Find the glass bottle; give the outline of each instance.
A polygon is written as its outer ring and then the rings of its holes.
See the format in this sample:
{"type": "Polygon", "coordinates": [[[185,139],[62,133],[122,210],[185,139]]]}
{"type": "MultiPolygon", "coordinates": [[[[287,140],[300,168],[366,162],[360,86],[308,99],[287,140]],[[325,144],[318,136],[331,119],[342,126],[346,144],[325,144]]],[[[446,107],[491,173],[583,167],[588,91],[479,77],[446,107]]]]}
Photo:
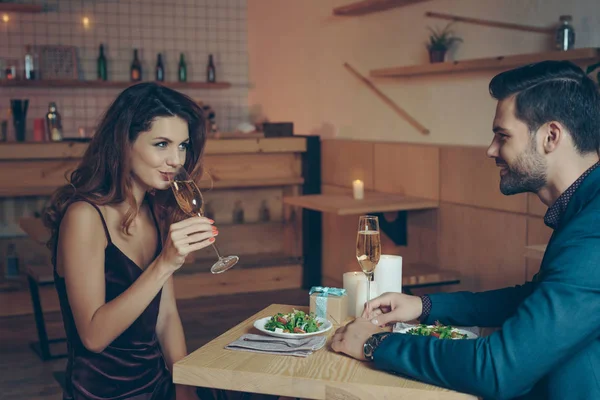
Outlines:
{"type": "Polygon", "coordinates": [[[238,200],[238,201],[235,202],[235,206],[234,208],[232,217],[233,223],[242,224],[244,223],[244,211],[242,207],[242,202],[238,200]]]}
{"type": "Polygon", "coordinates": [[[186,82],[187,80],[187,69],[186,64],[183,53],[181,53],[178,68],[178,78],[179,82],[186,82]]]}
{"type": "Polygon", "coordinates": [[[561,23],[556,32],[556,50],[566,51],[574,48],[575,38],[575,32],[573,27],[571,24],[572,20],[572,16],[568,15],[561,15],[560,18],[561,23]]]}
{"type": "Polygon", "coordinates": [[[213,55],[211,54],[210,53],[207,68],[207,82],[212,83],[216,82],[216,72],[213,60],[213,55]]]}
{"type": "Polygon", "coordinates": [[[141,64],[138,58],[138,50],[134,48],[134,57],[133,61],[131,65],[130,73],[130,77],[132,82],[138,82],[142,80],[142,69],[141,64]]]}
{"type": "Polygon", "coordinates": [[[204,216],[207,218],[214,220],[215,218],[215,213],[212,207],[212,206],[211,202],[207,202],[205,205],[204,210],[204,216]]]}
{"type": "Polygon", "coordinates": [[[97,76],[98,80],[106,81],[107,79],[107,62],[106,58],[104,54],[104,49],[103,44],[100,44],[99,51],[99,56],[97,60],[97,76]]]}
{"type": "Polygon", "coordinates": [[[51,141],[58,141],[62,140],[62,128],[61,117],[58,112],[57,107],[55,102],[51,102],[49,105],[48,112],[46,115],[46,122],[48,135],[51,141]]]}
{"type": "Polygon", "coordinates": [[[31,46],[27,45],[26,48],[25,60],[24,69],[24,76],[26,80],[32,80],[36,79],[36,74],[34,62],[34,55],[31,49],[31,46]]]}
{"type": "Polygon", "coordinates": [[[160,82],[164,81],[165,74],[163,62],[161,53],[158,53],[157,59],[156,70],[156,81],[160,81],[160,82]]]}
{"type": "Polygon", "coordinates": [[[266,200],[263,200],[259,211],[259,221],[263,222],[267,222],[270,221],[270,211],[266,200]]]}
{"type": "Polygon", "coordinates": [[[8,246],[5,261],[5,269],[4,274],[6,279],[19,279],[19,260],[14,243],[10,243],[8,246]]]}

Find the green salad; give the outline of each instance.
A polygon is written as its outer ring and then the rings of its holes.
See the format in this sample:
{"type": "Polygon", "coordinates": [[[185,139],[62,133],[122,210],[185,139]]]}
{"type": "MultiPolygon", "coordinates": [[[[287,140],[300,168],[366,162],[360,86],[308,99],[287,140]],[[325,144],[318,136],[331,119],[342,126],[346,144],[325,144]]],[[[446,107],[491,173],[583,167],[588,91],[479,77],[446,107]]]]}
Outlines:
{"type": "Polygon", "coordinates": [[[465,339],[468,337],[466,334],[462,334],[458,332],[451,326],[443,325],[436,322],[435,326],[431,326],[420,324],[416,327],[411,329],[406,332],[407,334],[423,336],[432,336],[436,337],[440,339],[465,339]]]}
{"type": "Polygon", "coordinates": [[[293,312],[285,314],[282,313],[278,313],[271,317],[271,320],[267,321],[264,327],[270,331],[284,333],[295,333],[300,334],[317,332],[322,324],[323,323],[317,321],[313,313],[309,314],[294,309],[293,312]]]}

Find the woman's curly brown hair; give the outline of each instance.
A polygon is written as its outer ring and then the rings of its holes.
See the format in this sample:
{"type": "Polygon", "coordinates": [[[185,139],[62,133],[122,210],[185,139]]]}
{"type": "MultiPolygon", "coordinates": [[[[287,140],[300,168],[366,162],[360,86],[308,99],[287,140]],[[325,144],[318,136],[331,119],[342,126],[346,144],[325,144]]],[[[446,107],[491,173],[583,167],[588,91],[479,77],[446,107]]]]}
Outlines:
{"type": "MultiPolygon", "coordinates": [[[[202,110],[191,98],[178,92],[155,83],[142,83],[131,86],[119,95],[105,113],[80,163],[67,179],[68,183],[58,189],[51,198],[43,216],[44,224],[51,232],[51,238],[47,244],[52,253],[53,264],[56,260],[56,246],[58,238],[58,232],[63,216],[71,203],[82,200],[98,205],[118,204],[126,201],[130,207],[122,222],[123,231],[129,234],[129,227],[137,214],[139,206],[133,196],[129,160],[129,153],[132,145],[140,133],[148,131],[156,118],[178,116],[187,122],[189,130],[189,144],[184,165],[194,180],[202,174],[202,166],[200,162],[206,140],[206,125],[202,110]]],[[[162,223],[163,228],[185,217],[177,205],[170,191],[157,191],[152,202],[155,214],[162,223]]]]}

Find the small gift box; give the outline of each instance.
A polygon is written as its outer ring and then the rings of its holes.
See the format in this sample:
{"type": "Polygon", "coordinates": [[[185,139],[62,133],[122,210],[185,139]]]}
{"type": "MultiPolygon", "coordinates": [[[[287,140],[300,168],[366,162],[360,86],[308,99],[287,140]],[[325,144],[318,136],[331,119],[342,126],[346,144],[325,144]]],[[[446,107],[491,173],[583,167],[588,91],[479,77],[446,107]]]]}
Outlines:
{"type": "Polygon", "coordinates": [[[311,288],[309,293],[310,297],[310,312],[315,314],[318,317],[325,318],[335,325],[342,325],[348,317],[348,297],[345,289],[333,288],[316,286],[311,288]]]}

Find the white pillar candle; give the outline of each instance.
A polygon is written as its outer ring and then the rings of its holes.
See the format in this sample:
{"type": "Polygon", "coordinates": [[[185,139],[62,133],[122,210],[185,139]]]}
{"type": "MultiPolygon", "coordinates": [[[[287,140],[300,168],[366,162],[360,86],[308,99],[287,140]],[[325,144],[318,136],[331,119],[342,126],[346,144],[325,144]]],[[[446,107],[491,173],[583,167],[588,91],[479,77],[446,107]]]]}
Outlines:
{"type": "Polygon", "coordinates": [[[364,197],[364,185],[363,181],[359,180],[354,180],[353,183],[353,195],[354,199],[358,200],[362,200],[364,197]]]}
{"type": "MultiPolygon", "coordinates": [[[[355,305],[355,316],[359,318],[362,314],[367,300],[366,292],[367,294],[367,282],[366,280],[357,282],[356,296],[355,305]]],[[[378,296],[379,292],[378,287],[376,282],[372,281],[370,284],[370,300],[372,300],[378,296]]]]}
{"type": "Polygon", "coordinates": [[[348,298],[348,314],[352,317],[356,317],[355,311],[357,284],[360,281],[364,281],[366,284],[366,275],[361,271],[357,272],[348,272],[343,274],[343,288],[346,290],[348,298]]]}
{"type": "Polygon", "coordinates": [[[394,292],[401,293],[402,289],[402,257],[397,255],[381,255],[380,260],[375,269],[374,274],[374,279],[377,283],[380,294],[387,292],[394,292]]]}

